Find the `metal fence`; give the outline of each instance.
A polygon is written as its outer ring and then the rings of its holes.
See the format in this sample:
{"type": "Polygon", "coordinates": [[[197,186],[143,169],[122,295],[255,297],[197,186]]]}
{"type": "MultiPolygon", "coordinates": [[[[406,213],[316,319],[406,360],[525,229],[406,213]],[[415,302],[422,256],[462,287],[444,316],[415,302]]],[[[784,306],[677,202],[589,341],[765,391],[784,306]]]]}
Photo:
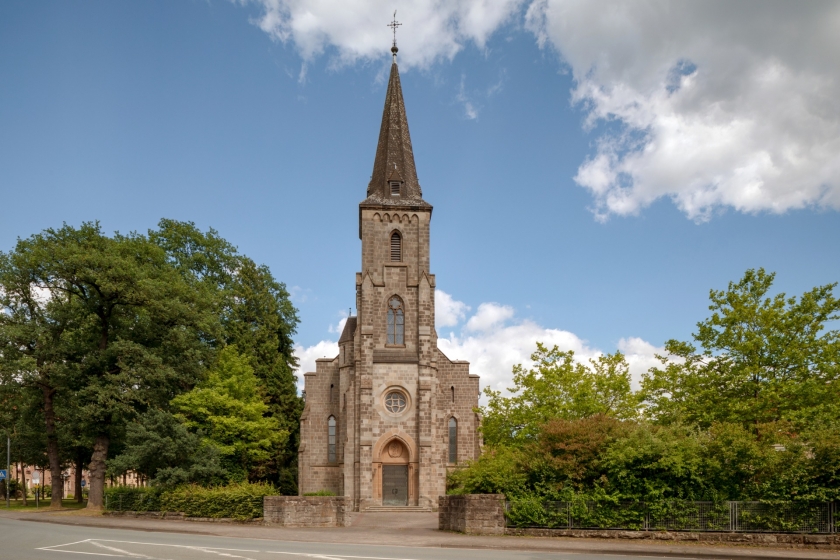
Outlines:
{"type": "Polygon", "coordinates": [[[528,501],[506,502],[506,521],[508,527],[532,527],[566,529],[613,529],[655,531],[782,532],[799,533],[838,533],[836,517],[837,503],[830,502],[792,503],[772,503],[740,501],[710,502],[670,501],[652,503],[638,502],[542,502],[528,501]]]}

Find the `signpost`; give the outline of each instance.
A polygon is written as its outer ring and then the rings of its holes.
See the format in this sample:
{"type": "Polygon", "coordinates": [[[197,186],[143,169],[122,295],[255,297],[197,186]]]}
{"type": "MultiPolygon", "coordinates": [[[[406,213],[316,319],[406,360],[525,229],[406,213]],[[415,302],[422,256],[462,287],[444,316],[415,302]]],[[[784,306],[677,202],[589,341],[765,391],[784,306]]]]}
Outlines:
{"type": "Polygon", "coordinates": [[[35,487],[36,509],[39,507],[40,489],[40,474],[36,468],[33,472],[31,476],[31,482],[35,487]]]}
{"type": "MultiPolygon", "coordinates": [[[[7,476],[11,472],[10,465],[10,436],[7,432],[7,476]]],[[[10,491],[9,487],[10,485],[7,477],[5,486],[6,488],[6,500],[7,510],[10,506],[10,491]]]]}

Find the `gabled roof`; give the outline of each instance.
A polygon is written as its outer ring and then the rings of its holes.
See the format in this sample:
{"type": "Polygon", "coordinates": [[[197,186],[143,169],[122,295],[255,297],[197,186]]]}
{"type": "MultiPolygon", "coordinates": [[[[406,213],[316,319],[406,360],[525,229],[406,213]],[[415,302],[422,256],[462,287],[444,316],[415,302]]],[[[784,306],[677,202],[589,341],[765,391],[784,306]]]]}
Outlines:
{"type": "Polygon", "coordinates": [[[432,207],[422,199],[422,192],[417,176],[398,69],[395,61],[391,68],[372,176],[367,191],[367,197],[360,206],[374,206],[387,205],[432,207]],[[391,194],[389,181],[401,181],[400,194],[396,196],[391,194]]]}
{"type": "Polygon", "coordinates": [[[357,317],[348,317],[342,332],[339,339],[339,344],[353,340],[356,328],[357,322],[357,317]]]}

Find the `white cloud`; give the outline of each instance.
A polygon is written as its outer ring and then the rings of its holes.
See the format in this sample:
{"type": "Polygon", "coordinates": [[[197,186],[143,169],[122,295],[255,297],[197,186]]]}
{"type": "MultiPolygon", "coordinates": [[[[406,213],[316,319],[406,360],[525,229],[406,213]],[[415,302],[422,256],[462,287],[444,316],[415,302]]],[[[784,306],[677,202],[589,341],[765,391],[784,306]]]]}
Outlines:
{"type": "Polygon", "coordinates": [[[465,76],[462,75],[458,92],[455,99],[464,106],[464,116],[469,120],[475,120],[478,116],[478,110],[468,96],[465,89],[465,76]]]}
{"type": "Polygon", "coordinates": [[[436,288],[435,293],[435,316],[436,328],[451,327],[456,326],[465,318],[466,312],[470,310],[469,306],[462,302],[454,300],[451,295],[436,288]]]}
{"type": "Polygon", "coordinates": [[[513,317],[515,311],[512,307],[490,302],[480,304],[475,315],[470,318],[465,327],[466,331],[488,331],[498,326],[502,323],[513,317]]]}
{"type": "Polygon", "coordinates": [[[638,337],[621,338],[618,344],[618,348],[624,355],[629,365],[633,388],[637,391],[640,387],[640,383],[643,376],[651,367],[662,367],[661,363],[656,357],[656,355],[666,355],[664,347],[657,347],[650,343],[638,337]]]}
{"type": "MultiPolygon", "coordinates": [[[[554,48],[573,73],[576,85],[571,98],[587,113],[586,126],[608,125],[596,142],[594,153],[580,166],[574,179],[593,194],[596,218],[605,219],[612,215],[634,215],[659,198],[670,198],[688,217],[700,221],[708,219],[719,209],[732,208],[742,212],[781,212],[802,207],[840,208],[840,33],[840,2],[716,1],[671,3],[660,0],[641,0],[631,3],[601,0],[411,0],[400,3],[397,17],[406,23],[399,32],[401,64],[422,67],[453,58],[468,42],[483,48],[493,33],[507,23],[522,18],[539,43],[554,48]]],[[[390,30],[385,26],[394,4],[379,0],[234,0],[259,5],[261,14],[254,22],[274,39],[295,47],[305,64],[329,52],[333,66],[386,59],[390,30]]],[[[456,96],[469,120],[478,116],[476,105],[461,86],[456,96]]]]}
{"type": "MultiPolygon", "coordinates": [[[[386,26],[394,9],[395,3],[381,0],[237,0],[243,4],[253,3],[261,6],[261,14],[254,22],[275,40],[293,45],[306,63],[335,48],[334,64],[348,64],[360,61],[382,60],[391,41],[391,30],[386,26]]],[[[404,22],[397,35],[401,65],[426,67],[440,59],[451,59],[470,41],[482,49],[492,33],[517,13],[524,0],[409,0],[398,3],[397,19],[404,22]]]]}
{"type": "Polygon", "coordinates": [[[336,325],[329,325],[328,332],[338,334],[340,335],[342,332],[346,323],[348,316],[348,312],[344,311],[340,311],[336,314],[341,317],[341,318],[336,325]]]}
{"type": "Polygon", "coordinates": [[[299,390],[303,390],[304,384],[303,373],[315,372],[315,360],[322,358],[333,358],[337,356],[339,352],[337,341],[323,340],[312,346],[306,347],[297,344],[294,349],[294,353],[298,360],[299,366],[297,370],[297,383],[299,390]]]}
{"type": "MultiPolygon", "coordinates": [[[[470,371],[481,376],[481,386],[502,389],[510,386],[512,381],[512,369],[515,364],[532,365],[530,356],[536,349],[536,343],[541,342],[549,347],[556,345],[562,350],[573,350],[577,359],[583,361],[597,357],[603,353],[601,349],[595,348],[573,333],[560,329],[544,327],[530,320],[517,319],[513,307],[490,302],[480,304],[475,313],[467,319],[468,305],[436,289],[436,307],[437,327],[463,325],[460,331],[438,339],[438,345],[447,357],[453,360],[466,360],[470,362],[470,371]]],[[[638,389],[640,378],[649,368],[658,364],[654,357],[655,353],[664,354],[664,349],[653,345],[636,336],[620,339],[618,347],[625,355],[629,364],[634,388],[638,389]]],[[[298,388],[303,389],[303,373],[315,371],[315,360],[323,357],[334,358],[339,352],[337,341],[323,340],[309,347],[296,346],[295,354],[300,362],[298,388]]]]}
{"type": "Polygon", "coordinates": [[[608,122],[613,130],[600,136],[595,154],[580,166],[575,180],[594,195],[596,216],[632,215],[659,198],[668,196],[690,219],[707,220],[717,208],[730,207],[743,212],[779,212],[812,206],[840,209],[840,33],[840,4],[828,2],[701,2],[672,4],[655,0],[630,3],[601,1],[535,0],[527,7],[526,24],[542,44],[552,45],[571,68],[577,85],[571,98],[587,110],[589,126],[608,122]]]}

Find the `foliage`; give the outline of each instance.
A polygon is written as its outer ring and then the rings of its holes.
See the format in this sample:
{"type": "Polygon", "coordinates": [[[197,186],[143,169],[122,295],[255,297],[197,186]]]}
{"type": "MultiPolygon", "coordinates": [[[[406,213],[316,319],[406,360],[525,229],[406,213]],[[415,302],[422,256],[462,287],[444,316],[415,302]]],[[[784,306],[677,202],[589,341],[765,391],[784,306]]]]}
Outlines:
{"type": "Polygon", "coordinates": [[[272,486],[262,483],[253,484],[244,483],[217,487],[185,486],[169,489],[159,487],[143,488],[113,487],[106,489],[108,510],[178,512],[183,513],[188,517],[229,518],[244,520],[263,517],[263,496],[277,495],[277,490],[272,486]]]}
{"type": "Polygon", "coordinates": [[[281,440],[268,458],[253,464],[249,477],[271,480],[287,494],[296,494],[296,459],[303,400],[297,394],[294,370],[297,366],[292,339],[299,319],[284,284],[274,279],[269,269],[238,253],[235,247],[222,238],[212,229],[202,233],[193,223],[164,219],[158,225],[158,229],[149,232],[150,239],[165,250],[171,261],[190,284],[207,293],[214,303],[215,314],[220,318],[221,331],[216,335],[225,344],[237,346],[239,352],[248,358],[258,380],[258,389],[269,408],[267,414],[278,422],[280,429],[289,433],[289,437],[281,440]]]}
{"type": "Polygon", "coordinates": [[[314,492],[309,492],[302,494],[305,496],[322,496],[327,497],[332,496],[336,496],[336,495],[333,491],[327,490],[322,490],[324,489],[314,492]]]}
{"type": "Polygon", "coordinates": [[[228,346],[219,353],[217,364],[210,371],[207,379],[190,392],[179,395],[172,400],[172,407],[188,430],[201,436],[204,445],[218,449],[223,466],[232,480],[245,480],[256,464],[267,460],[274,448],[288,437],[288,432],[282,430],[276,418],[266,415],[268,408],[258,390],[258,381],[247,357],[240,354],[234,346],[228,346]]]}
{"type": "Polygon", "coordinates": [[[186,426],[170,413],[155,409],[150,409],[126,428],[126,442],[122,453],[108,462],[108,470],[110,475],[119,475],[131,471],[148,477],[154,485],[174,486],[190,483],[212,484],[221,482],[227,478],[227,473],[221,468],[219,451],[214,445],[201,442],[201,437],[189,431],[186,426]]]}
{"type": "Polygon", "coordinates": [[[620,419],[633,418],[637,415],[638,399],[631,388],[628,364],[621,353],[600,356],[587,364],[576,362],[572,351],[562,352],[555,346],[550,349],[537,342],[537,351],[531,356],[534,366],[528,370],[517,364],[513,369],[513,386],[507,390],[511,396],[503,396],[502,392],[484,388],[489,403],[481,409],[484,440],[489,446],[506,445],[519,445],[534,441],[541,425],[555,418],[576,419],[600,415],[612,416],[620,419]]]}
{"type": "Polygon", "coordinates": [[[768,296],[776,275],[760,270],[748,270],[739,282],[730,282],[727,291],[710,291],[712,317],[698,323],[698,330],[693,336],[695,344],[670,339],[665,346],[667,355],[662,358],[663,368],[653,368],[642,382],[644,396],[649,404],[647,411],[650,417],[663,424],[679,422],[707,427],[716,422],[739,423],[752,429],[763,423],[787,420],[800,427],[840,418],[840,333],[836,330],[824,331],[826,325],[840,317],[840,301],[833,296],[834,284],[817,287],[797,298],[780,294],[768,296]]]}

